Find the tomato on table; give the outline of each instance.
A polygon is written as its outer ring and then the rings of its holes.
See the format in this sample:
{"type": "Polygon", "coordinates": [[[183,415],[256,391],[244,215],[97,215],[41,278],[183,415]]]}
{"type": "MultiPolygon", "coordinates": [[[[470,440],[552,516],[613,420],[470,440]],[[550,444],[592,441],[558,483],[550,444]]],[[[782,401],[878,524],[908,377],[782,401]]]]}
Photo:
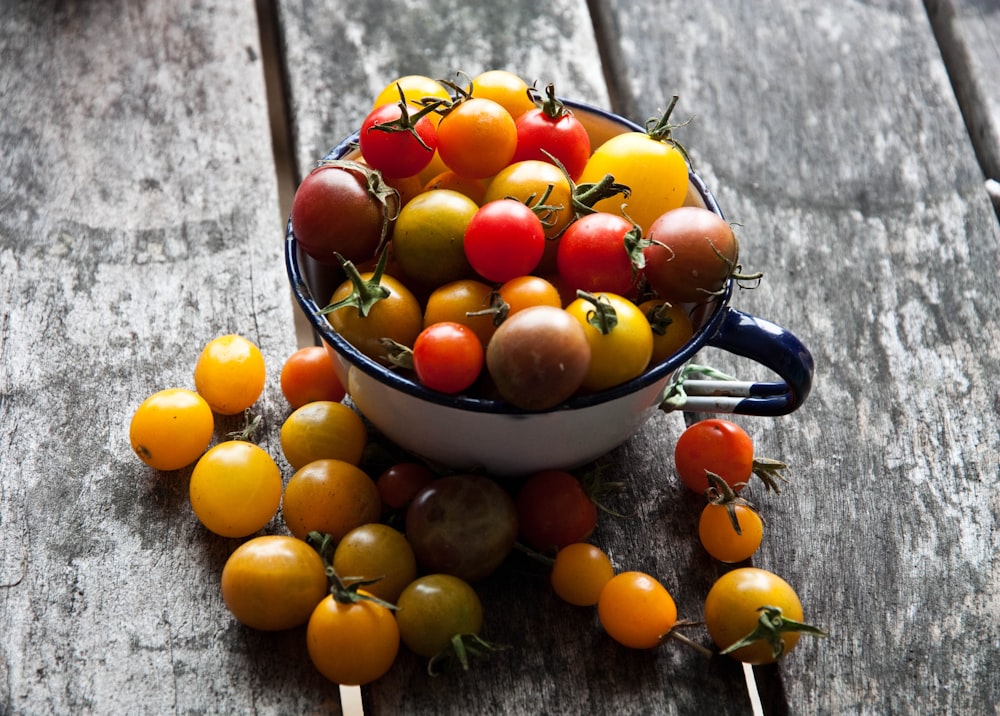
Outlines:
{"type": "Polygon", "coordinates": [[[405,509],[420,490],[429,484],[435,479],[435,475],[431,469],[422,463],[412,462],[401,462],[393,465],[382,472],[376,479],[376,485],[385,512],[396,512],[405,509]]]}
{"type": "Polygon", "coordinates": [[[628,571],[616,575],[606,583],[600,594],[597,606],[600,623],[611,638],[627,647],[635,649],[649,649],[658,646],[677,622],[677,610],[673,598],[662,584],[652,576],[638,571],[628,571]]]}
{"type": "Polygon", "coordinates": [[[197,392],[202,395],[215,412],[224,415],[234,415],[244,412],[257,400],[263,391],[266,378],[265,362],[260,350],[254,343],[242,336],[234,334],[228,334],[214,339],[206,344],[198,357],[194,371],[194,380],[197,392]]]}
{"type": "Polygon", "coordinates": [[[675,443],[674,458],[677,475],[690,490],[703,494],[709,487],[708,472],[718,475],[735,491],[740,491],[754,475],[758,476],[769,490],[780,492],[777,481],[784,479],[781,473],[787,466],[779,460],[755,456],[753,440],[741,426],[730,420],[722,418],[709,418],[697,422],[687,427],[675,443]]]}
{"type": "Polygon", "coordinates": [[[328,401],[313,401],[302,406],[291,413],[282,424],[279,435],[283,454],[291,467],[296,470],[317,459],[337,459],[356,465],[360,463],[367,441],[367,429],[359,414],[350,407],[340,402],[328,401]]]}
{"type": "Polygon", "coordinates": [[[585,490],[579,479],[572,474],[563,470],[546,470],[531,474],[516,492],[515,503],[517,508],[520,536],[529,546],[541,552],[556,552],[567,545],[586,540],[593,532],[597,523],[597,506],[585,490]]]}
{"type": "Polygon", "coordinates": [[[478,635],[483,623],[483,608],[478,594],[468,582],[453,575],[437,573],[421,576],[406,587],[400,596],[397,604],[399,608],[395,613],[402,641],[411,651],[424,658],[434,658],[452,648],[453,639],[465,635],[478,635]]]}
{"type": "Polygon", "coordinates": [[[264,528],[276,514],[281,500],[282,480],[278,466],[267,452],[255,444],[239,440],[230,440],[214,446],[199,459],[191,475],[189,486],[190,503],[197,518],[208,530],[220,536],[234,538],[245,537],[264,528]]]}
{"type": "Polygon", "coordinates": [[[762,542],[763,532],[763,521],[752,505],[738,496],[721,477],[709,472],[707,475],[710,487],[706,492],[709,501],[703,508],[699,518],[698,529],[699,539],[706,551],[714,558],[726,563],[741,562],[750,558],[757,550],[762,542]]]}
{"type": "Polygon", "coordinates": [[[181,469],[195,462],[207,449],[213,437],[214,429],[214,418],[211,407],[202,397],[195,392],[184,388],[169,388],[157,392],[144,399],[132,416],[129,429],[130,444],[135,453],[144,463],[157,470],[168,471],[181,469]]]}
{"type": "MultiPolygon", "coordinates": [[[[311,660],[319,672],[330,681],[342,685],[364,685],[378,679],[390,669],[397,656],[400,642],[399,631],[394,615],[389,608],[371,599],[340,597],[330,594],[319,603],[309,619],[306,631],[306,647],[311,660]]],[[[362,598],[366,593],[359,589],[358,593],[362,598]]]]}
{"type": "Polygon", "coordinates": [[[294,410],[310,402],[323,401],[341,402],[347,393],[334,368],[333,359],[325,346],[306,346],[295,351],[285,360],[280,376],[280,385],[284,398],[294,410]]]}
{"type": "Polygon", "coordinates": [[[286,485],[281,503],[283,519],[290,532],[300,539],[306,539],[311,531],[329,535],[335,544],[354,528],[378,521],[381,514],[381,500],[374,482],[365,472],[351,463],[334,459],[321,459],[310,462],[295,472],[286,485]]]}
{"type": "Polygon", "coordinates": [[[417,577],[417,564],[412,548],[403,534],[392,527],[378,522],[370,522],[358,526],[346,533],[337,543],[332,560],[333,570],[343,578],[355,578],[367,582],[364,587],[367,592],[390,603],[395,603],[404,588],[417,577]]]}
{"type": "Polygon", "coordinates": [[[563,600],[576,606],[593,606],[598,603],[602,590],[614,575],[614,569],[608,555],[601,549],[584,541],[563,546],[556,554],[550,576],[550,581],[554,592],[563,600]]]}
{"type": "Polygon", "coordinates": [[[323,560],[312,546],[302,540],[286,535],[262,535],[251,539],[237,547],[227,560],[221,573],[221,594],[227,608],[239,622],[254,629],[269,631],[290,629],[306,624],[315,608],[330,590],[323,560]]]}

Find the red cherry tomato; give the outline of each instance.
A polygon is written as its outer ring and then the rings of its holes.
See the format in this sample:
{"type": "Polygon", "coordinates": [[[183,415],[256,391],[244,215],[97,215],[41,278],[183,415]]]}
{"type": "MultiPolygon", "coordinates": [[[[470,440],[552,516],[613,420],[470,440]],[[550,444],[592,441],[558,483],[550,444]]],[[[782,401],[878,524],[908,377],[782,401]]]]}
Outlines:
{"type": "Polygon", "coordinates": [[[752,477],[754,462],[754,447],[751,437],[738,425],[722,418],[711,418],[692,424],[680,436],[675,446],[675,463],[678,476],[690,490],[703,494],[709,487],[706,471],[718,474],[733,490],[738,490],[752,477]]]}
{"type": "Polygon", "coordinates": [[[484,350],[479,338],[473,330],[467,326],[456,322],[439,322],[424,328],[417,337],[413,347],[413,367],[421,383],[431,389],[450,394],[459,393],[473,384],[481,373],[484,363],[484,350]]]}
{"type": "Polygon", "coordinates": [[[545,248],[544,228],[540,219],[527,205],[515,200],[500,199],[488,203],[479,208],[467,226],[464,237],[465,252],[469,263],[478,274],[490,281],[501,283],[522,275],[531,273],[539,263],[545,248]]]}
{"type": "Polygon", "coordinates": [[[289,356],[283,365],[280,377],[280,386],[284,396],[292,408],[296,409],[308,403],[322,400],[335,402],[339,402],[345,397],[346,391],[334,369],[333,359],[325,346],[307,346],[296,351],[289,356]]]}
{"type": "Polygon", "coordinates": [[[540,160],[552,163],[550,155],[559,161],[574,181],[580,177],[591,153],[591,145],[588,133],[582,124],[566,106],[555,97],[554,86],[550,83],[546,88],[546,99],[535,108],[522,113],[516,120],[517,138],[517,147],[511,163],[527,160],[540,160]]]}
{"type": "Polygon", "coordinates": [[[387,178],[413,177],[430,164],[438,144],[435,126],[427,114],[419,114],[422,110],[414,106],[397,103],[378,106],[369,113],[362,123],[359,136],[359,144],[362,155],[369,166],[380,171],[387,178]]]}
{"type": "Polygon", "coordinates": [[[583,216],[570,225],[559,240],[556,257],[558,270],[569,288],[574,292],[579,289],[589,292],[608,292],[627,296],[635,286],[639,271],[634,255],[642,253],[639,247],[640,233],[627,219],[619,215],[600,212],[583,216]]]}
{"type": "Polygon", "coordinates": [[[376,481],[376,485],[385,511],[392,512],[402,510],[409,505],[418,492],[433,481],[435,475],[427,466],[413,462],[403,462],[391,466],[379,475],[376,481]]]}
{"type": "Polygon", "coordinates": [[[558,550],[570,544],[585,541],[595,529],[597,518],[597,507],[577,478],[570,473],[559,470],[548,470],[531,475],[518,491],[515,502],[517,508],[520,534],[527,544],[537,550],[545,552],[558,550]]]}

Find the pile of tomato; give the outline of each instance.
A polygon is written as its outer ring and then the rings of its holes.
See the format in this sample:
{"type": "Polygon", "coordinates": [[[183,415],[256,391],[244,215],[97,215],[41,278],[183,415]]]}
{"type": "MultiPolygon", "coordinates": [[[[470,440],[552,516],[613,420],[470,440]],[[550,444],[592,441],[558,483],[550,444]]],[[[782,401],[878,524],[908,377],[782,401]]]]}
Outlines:
{"type": "Polygon", "coordinates": [[[510,72],[490,70],[464,84],[409,75],[387,85],[360,126],[356,151],[322,162],[300,183],[293,200],[290,226],[300,249],[317,261],[347,272],[323,312],[337,333],[371,359],[408,371],[431,390],[498,397],[526,410],[550,409],[575,395],[608,389],[638,376],[677,351],[692,337],[691,307],[715,299],[738,272],[739,244],[730,224],[691,197],[686,151],[672,138],[671,105],[643,131],[622,132],[593,147],[584,122],[558,98],[551,84],[541,93],[510,72]]]}
{"type": "MultiPolygon", "coordinates": [[[[675,143],[640,133],[623,135],[632,148],[612,157],[590,147],[550,90],[541,98],[510,72],[490,72],[473,79],[466,89],[410,76],[388,86],[361,129],[361,161],[318,166],[298,192],[291,222],[304,249],[343,268],[349,277],[334,295],[328,317],[342,335],[379,361],[410,366],[418,379],[435,389],[458,393],[483,382],[483,366],[499,395],[526,408],[545,408],[581,390],[598,390],[645,368],[654,352],[656,316],[675,327],[687,318],[684,307],[707,298],[734,275],[736,244],[729,227],[710,211],[681,206],[687,187],[687,166],[675,143]],[[654,152],[665,164],[635,186],[662,185],[667,167],[678,167],[668,209],[634,189],[626,193],[628,212],[604,211],[596,201],[570,210],[562,227],[549,222],[562,202],[650,168],[634,159],[635,146],[654,152]],[[561,349],[563,365],[585,353],[573,377],[550,372],[546,362],[561,349]],[[523,376],[523,347],[544,344],[536,375],[523,376]],[[660,258],[681,276],[660,287],[654,275],[660,258]],[[686,265],[681,259],[710,247],[711,261],[686,265]],[[564,132],[566,144],[543,143],[545,154],[521,135],[542,142],[564,132]],[[634,249],[612,283],[612,269],[629,244],[634,249]],[[401,133],[370,128],[395,120],[409,127],[401,133]],[[508,172],[514,176],[528,166],[528,177],[493,188],[508,172]],[[495,125],[506,129],[485,139],[474,133],[495,125]],[[706,225],[726,228],[705,241],[706,225]],[[644,295],[658,310],[642,308],[644,295]]],[[[294,351],[283,364],[279,382],[289,409],[280,426],[281,455],[291,474],[252,438],[259,427],[250,412],[266,385],[266,368],[258,347],[241,335],[225,335],[207,342],[193,366],[194,388],[161,389],[136,408],[129,429],[134,454],[155,470],[172,471],[190,467],[189,497],[193,515],[211,533],[239,541],[220,574],[220,597],[235,619],[250,628],[272,631],[305,627],[306,652],[320,673],[338,684],[357,685],[377,680],[392,667],[401,646],[426,659],[432,672],[451,659],[461,663],[494,647],[480,635],[484,611],[475,587],[518,550],[545,563],[554,593],[570,605],[595,608],[603,631],[626,648],[654,648],[672,636],[709,651],[681,634],[676,603],[658,579],[639,571],[617,569],[591,538],[601,512],[599,475],[547,470],[500,483],[485,474],[449,472],[404,456],[373,462],[369,428],[349,403],[325,347],[294,351]],[[216,441],[216,416],[247,415],[247,430],[216,441]]],[[[730,420],[710,419],[693,424],[680,435],[673,458],[677,476],[689,489],[706,497],[698,534],[709,556],[732,566],[705,596],[703,622],[717,649],[747,663],[767,663],[788,654],[802,633],[822,633],[802,621],[802,606],[793,588],[772,572],[744,566],[760,546],[764,523],[741,493],[755,475],[776,491],[784,464],[758,457],[748,433],[730,420]]]]}

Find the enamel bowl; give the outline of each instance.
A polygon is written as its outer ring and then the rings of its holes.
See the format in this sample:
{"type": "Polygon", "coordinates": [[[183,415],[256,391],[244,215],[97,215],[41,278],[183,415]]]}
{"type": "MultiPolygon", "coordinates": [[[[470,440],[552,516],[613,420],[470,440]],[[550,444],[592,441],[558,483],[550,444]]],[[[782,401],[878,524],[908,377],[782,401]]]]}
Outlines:
{"type": "MultiPolygon", "coordinates": [[[[544,469],[568,469],[588,463],[628,440],[657,410],[664,409],[769,416],[791,413],[801,405],[810,390],[814,367],[810,352],[792,333],[773,323],[729,307],[733,286],[692,315],[696,331],[690,341],[666,361],[650,368],[640,377],[603,392],[576,397],[551,410],[531,412],[518,409],[500,400],[446,395],[425,388],[402,373],[390,369],[365,356],[334,331],[321,311],[330,295],[331,271],[299,251],[290,220],[286,232],[286,265],[293,293],[313,328],[327,348],[353,404],[374,427],[399,446],[428,461],[461,470],[481,470],[496,476],[522,475],[544,469]],[[735,380],[689,379],[684,367],[707,345],[756,361],[777,375],[774,382],[747,382],[735,380]]],[[[613,134],[643,129],[627,119],[582,103],[564,100],[587,127],[595,147],[613,134]]],[[[698,203],[722,216],[720,208],[700,177],[691,172],[688,203],[698,203]]],[[[337,145],[324,159],[348,158],[356,150],[357,133],[337,145]]]]}

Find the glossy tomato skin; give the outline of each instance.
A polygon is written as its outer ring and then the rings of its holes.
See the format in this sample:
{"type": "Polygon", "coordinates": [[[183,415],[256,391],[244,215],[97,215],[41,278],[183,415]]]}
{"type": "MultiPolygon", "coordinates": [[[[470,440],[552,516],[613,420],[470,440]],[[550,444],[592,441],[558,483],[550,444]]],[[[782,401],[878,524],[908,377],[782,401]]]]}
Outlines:
{"type": "Polygon", "coordinates": [[[234,415],[242,413],[256,401],[263,391],[266,375],[265,361],[258,347],[251,340],[236,334],[228,334],[215,338],[207,343],[200,354],[194,370],[194,378],[196,389],[205,399],[216,413],[224,415],[234,415]]]}
{"type": "Polygon", "coordinates": [[[639,304],[639,309],[649,320],[653,333],[654,346],[650,364],[656,365],[670,358],[688,342],[693,336],[694,331],[691,319],[684,306],[671,304],[663,299],[650,299],[639,304]]]}
{"type": "Polygon", "coordinates": [[[724,563],[736,563],[749,559],[757,550],[762,542],[763,532],[763,522],[758,513],[748,506],[738,504],[732,506],[741,531],[737,533],[726,505],[708,503],[703,509],[699,519],[698,529],[699,539],[706,551],[713,557],[724,563]]]}
{"type": "Polygon", "coordinates": [[[616,575],[604,585],[598,600],[598,614],[600,622],[610,637],[624,646],[635,649],[648,649],[656,647],[675,624],[677,619],[677,610],[673,598],[661,583],[650,575],[636,571],[628,571],[616,575]]]}
{"type": "Polygon", "coordinates": [[[480,599],[473,587],[464,580],[449,574],[430,574],[419,577],[404,589],[398,600],[396,615],[402,641],[413,652],[426,658],[431,658],[450,648],[453,636],[468,634],[478,634],[483,624],[483,611],[480,599]]]}
{"type": "Polygon", "coordinates": [[[307,464],[293,474],[285,488],[282,500],[282,517],[291,534],[303,540],[313,531],[330,535],[336,543],[354,528],[378,521],[381,514],[381,502],[378,489],[366,473],[352,464],[337,459],[320,459],[307,464]]]}
{"type": "Polygon", "coordinates": [[[439,155],[446,166],[460,175],[471,178],[482,179],[492,176],[508,165],[516,150],[517,136],[515,121],[504,107],[495,101],[481,97],[473,97],[457,104],[443,117],[438,126],[439,155]]]}
{"type": "Polygon", "coordinates": [[[397,103],[382,105],[373,109],[362,122],[359,137],[360,151],[368,165],[378,170],[388,179],[394,179],[414,176],[429,165],[437,146],[436,128],[426,114],[415,120],[409,119],[419,115],[420,108],[411,105],[404,107],[408,118],[403,120],[403,108],[397,103]],[[402,120],[409,128],[384,128],[402,120]]]}
{"type": "Polygon", "coordinates": [[[298,408],[289,415],[282,425],[279,435],[283,453],[290,466],[297,470],[318,459],[337,459],[356,465],[360,462],[367,440],[367,429],[359,414],[342,402],[326,401],[312,401],[298,408]]]}
{"type": "Polygon", "coordinates": [[[491,100],[504,107],[513,119],[517,120],[522,114],[534,108],[535,104],[528,92],[529,88],[526,82],[519,76],[509,71],[494,69],[485,71],[474,77],[471,84],[471,92],[472,96],[491,100]]]}
{"type": "Polygon", "coordinates": [[[291,212],[291,223],[298,246],[313,259],[325,264],[339,266],[338,254],[351,261],[357,263],[371,259],[376,253],[383,235],[389,235],[391,228],[391,218],[396,212],[396,206],[387,207],[370,188],[367,170],[360,165],[356,168],[339,165],[320,165],[304,178],[294,194],[291,212]]]}
{"type": "Polygon", "coordinates": [[[572,543],[585,541],[592,533],[597,524],[597,507],[576,477],[570,473],[560,470],[546,470],[530,476],[517,492],[516,501],[521,538],[531,547],[542,552],[555,552],[572,543]]]}
{"type": "Polygon", "coordinates": [[[308,403],[322,400],[340,402],[347,394],[334,368],[333,359],[325,346],[306,346],[292,353],[283,364],[280,376],[280,385],[284,398],[294,410],[308,403]]]}
{"type": "Polygon", "coordinates": [[[428,388],[449,394],[461,393],[475,383],[482,371],[484,363],[484,351],[479,338],[473,330],[458,322],[440,322],[428,326],[417,336],[412,352],[414,369],[420,382],[428,388]]]}
{"type": "Polygon", "coordinates": [[[629,132],[612,137],[595,149],[577,183],[597,183],[610,173],[618,183],[629,186],[632,195],[626,200],[617,195],[594,203],[593,209],[610,213],[624,213],[647,233],[656,218],[665,212],[683,205],[687,195],[689,183],[687,163],[678,149],[667,142],[657,140],[641,132],[629,132]]]}
{"type": "MultiPolygon", "coordinates": [[[[712,639],[721,650],[736,643],[754,631],[760,617],[760,608],[765,606],[778,607],[784,618],[799,622],[803,619],[802,605],[796,592],[784,579],[766,570],[752,567],[745,567],[732,570],[722,575],[711,588],[706,598],[704,608],[705,624],[712,639]]],[[[735,650],[729,655],[733,658],[751,664],[767,664],[777,660],[769,643],[764,639],[735,650]]],[[[781,636],[784,646],[782,656],[790,652],[799,641],[799,632],[789,631],[781,636]]]]}
{"type": "Polygon", "coordinates": [[[404,535],[392,527],[378,522],[368,522],[349,531],[339,541],[334,552],[332,563],[335,572],[343,578],[354,578],[372,582],[364,586],[365,590],[388,603],[395,604],[404,588],[417,577],[416,561],[412,548],[404,535]]]}
{"type": "Polygon", "coordinates": [[[469,224],[479,207],[466,195],[450,189],[434,189],[420,194],[402,209],[396,221],[393,237],[394,258],[411,284],[432,289],[446,283],[471,277],[472,271],[464,249],[464,235],[469,224]]]}
{"type": "Polygon", "coordinates": [[[398,653],[400,641],[398,626],[391,610],[371,600],[343,603],[328,594],[318,605],[309,619],[306,632],[306,645],[311,660],[319,672],[332,682],[343,685],[363,685],[379,679],[390,669],[398,653]]]}
{"type": "Polygon", "coordinates": [[[195,462],[205,451],[211,442],[214,431],[214,417],[210,405],[196,392],[182,388],[169,388],[157,392],[146,398],[135,411],[131,420],[129,431],[130,443],[134,452],[144,463],[157,470],[169,471],[181,469],[195,462]]]}
{"type": "Polygon", "coordinates": [[[424,571],[451,574],[469,582],[476,582],[492,574],[508,556],[518,535],[517,512],[512,497],[493,480],[478,474],[458,474],[439,478],[419,492],[406,511],[405,532],[424,571]]]}
{"type": "Polygon", "coordinates": [[[401,462],[391,466],[381,473],[376,480],[376,484],[385,513],[391,513],[404,510],[418,493],[435,479],[435,475],[431,469],[424,464],[413,462],[401,462]]]}
{"type": "Polygon", "coordinates": [[[328,592],[328,581],[323,562],[318,553],[306,542],[287,535],[263,535],[251,539],[237,547],[227,560],[223,568],[221,578],[221,590],[224,603],[237,620],[253,629],[271,631],[290,629],[305,624],[315,608],[328,592]]]}
{"type": "Polygon", "coordinates": [[[220,536],[234,538],[245,537],[265,527],[276,514],[281,499],[282,481],[280,471],[271,455],[255,444],[240,440],[229,440],[216,445],[201,457],[192,472],[189,487],[189,496],[192,508],[200,522],[210,531],[220,536]]]}
{"type": "Polygon", "coordinates": [[[501,283],[532,272],[541,260],[545,247],[545,233],[540,219],[530,208],[518,201],[507,199],[499,199],[488,203],[479,208],[466,227],[464,238],[464,250],[469,263],[479,275],[492,282],[501,283]]]}
{"type": "Polygon", "coordinates": [[[736,269],[739,255],[738,242],[731,226],[719,215],[701,207],[685,206],[664,213],[651,224],[646,235],[652,243],[643,250],[646,264],[644,272],[649,285],[660,297],[675,303],[705,302],[721,291],[736,269]]]}
{"type": "MultiPolygon", "coordinates": [[[[411,346],[422,327],[423,319],[420,304],[414,294],[398,279],[383,273],[378,283],[388,292],[387,296],[373,305],[368,313],[362,316],[356,307],[348,305],[342,306],[326,315],[332,328],[358,350],[374,360],[390,364],[382,338],[389,338],[403,345],[411,346]]],[[[335,303],[349,297],[355,288],[349,279],[343,283],[335,290],[330,302],[335,303]]],[[[363,272],[360,278],[369,282],[374,276],[373,272],[363,272]]]]}
{"type": "Polygon", "coordinates": [[[702,494],[708,489],[709,483],[705,473],[709,471],[718,475],[734,490],[739,490],[752,477],[754,458],[753,441],[743,428],[731,421],[719,418],[710,418],[695,423],[685,429],[675,444],[674,458],[678,476],[690,490],[702,494]]]}
{"type": "Polygon", "coordinates": [[[591,146],[589,136],[585,128],[569,109],[565,108],[553,117],[542,106],[525,112],[516,120],[517,138],[517,147],[512,162],[531,160],[552,161],[543,151],[553,156],[562,164],[571,178],[575,181],[580,177],[591,154],[591,146]]]}
{"type": "Polygon", "coordinates": [[[481,343],[485,348],[496,329],[493,314],[486,313],[492,306],[493,286],[476,279],[463,279],[439,286],[429,296],[425,304],[423,327],[427,327],[439,322],[455,322],[468,326],[479,338],[481,343]]]}
{"type": "Polygon", "coordinates": [[[520,408],[528,410],[542,410],[554,407],[570,397],[578,390],[587,374],[591,360],[591,352],[585,331],[579,322],[564,310],[550,306],[533,306],[510,316],[499,327],[487,347],[486,356],[487,369],[503,399],[520,408]]]}
{"type": "Polygon", "coordinates": [[[566,545],[556,553],[550,579],[553,590],[563,600],[576,606],[593,606],[598,603],[602,589],[614,577],[614,568],[607,554],[598,547],[584,542],[566,545]]]}
{"type": "Polygon", "coordinates": [[[560,238],[557,253],[557,269],[571,291],[582,290],[593,293],[603,291],[625,296],[633,292],[640,274],[639,269],[635,266],[625,239],[633,229],[631,222],[619,215],[599,212],[581,217],[570,225],[560,238]]]}
{"type": "Polygon", "coordinates": [[[652,330],[648,321],[635,304],[623,296],[609,292],[598,292],[592,295],[597,301],[606,303],[613,309],[617,323],[606,332],[595,326],[591,320],[596,305],[590,298],[580,297],[567,306],[566,311],[577,320],[584,329],[591,353],[590,365],[582,384],[584,390],[597,391],[616,386],[640,375],[647,367],[652,356],[653,344],[652,330]]]}

